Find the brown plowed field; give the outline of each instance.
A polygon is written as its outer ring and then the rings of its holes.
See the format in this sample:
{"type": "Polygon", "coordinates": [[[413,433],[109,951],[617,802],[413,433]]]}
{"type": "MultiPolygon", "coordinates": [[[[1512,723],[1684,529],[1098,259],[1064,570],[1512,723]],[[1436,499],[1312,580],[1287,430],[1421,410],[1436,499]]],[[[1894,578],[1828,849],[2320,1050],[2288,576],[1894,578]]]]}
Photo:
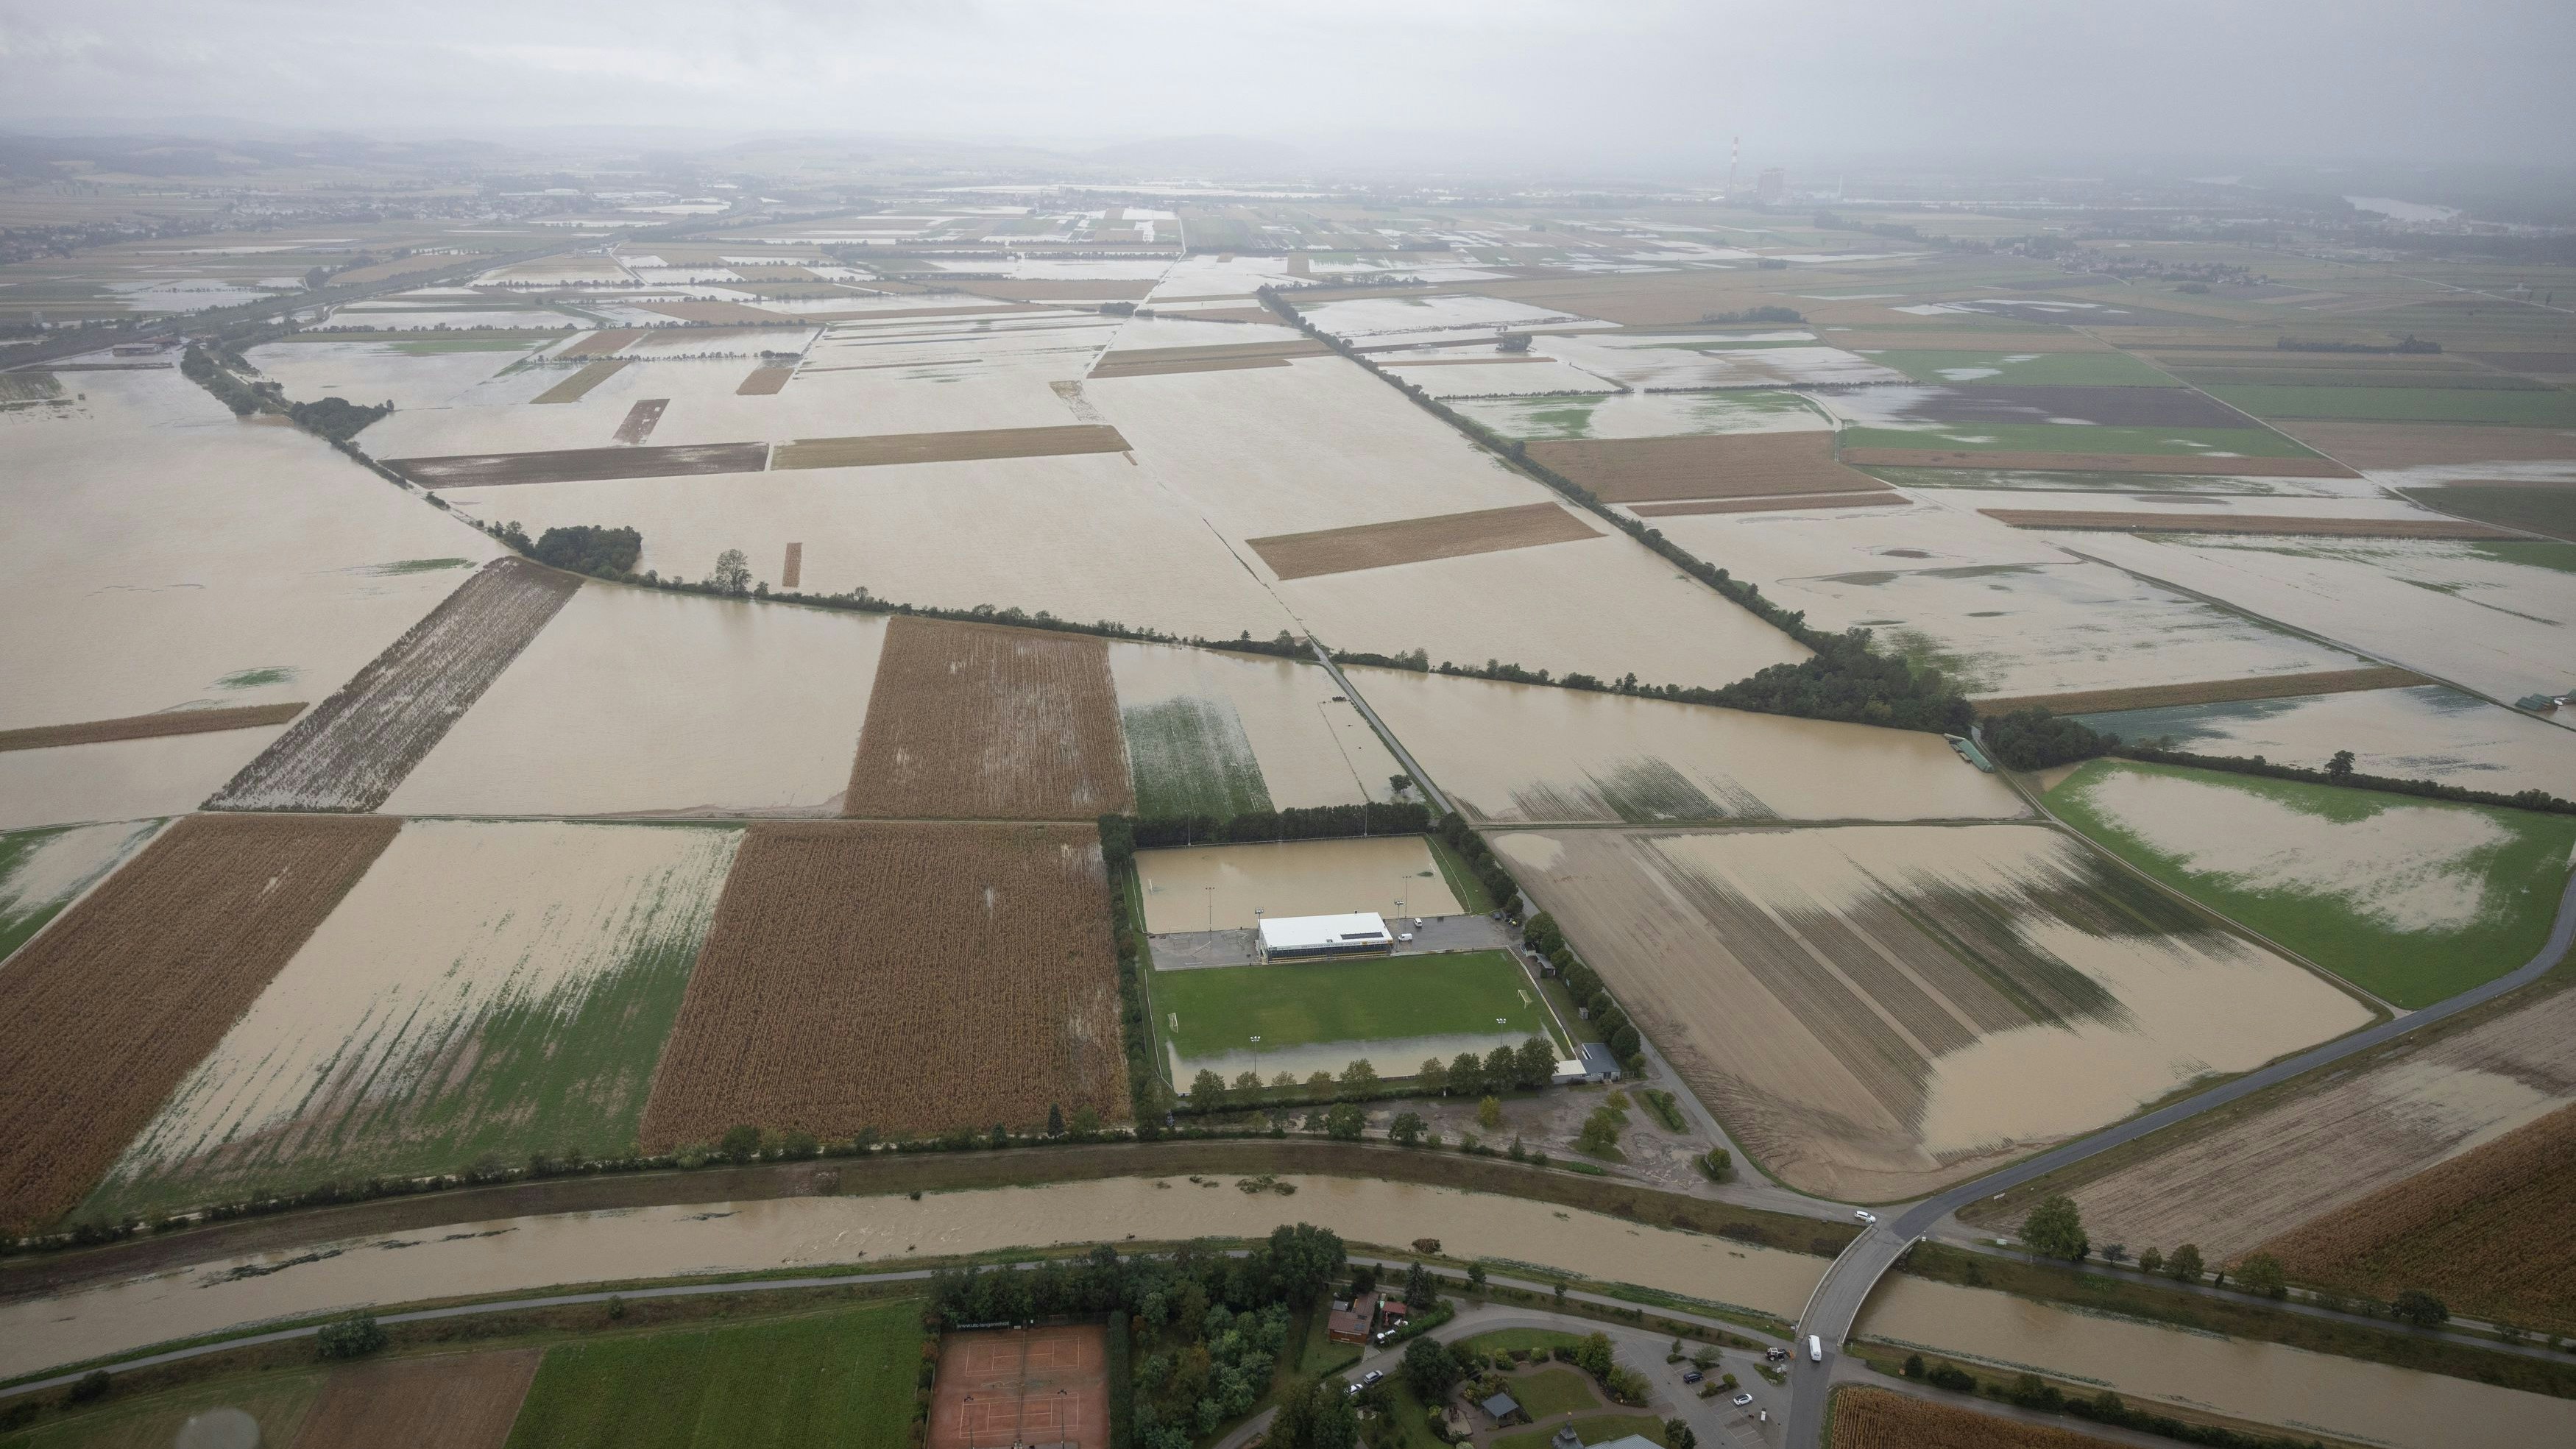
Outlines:
{"type": "Polygon", "coordinates": [[[2395,469],[2429,465],[2576,459],[2576,431],[2546,428],[2447,424],[2288,420],[2273,426],[2304,444],[2357,468],[2395,469]]]}
{"type": "Polygon", "coordinates": [[[776,469],[849,467],[1102,453],[1128,451],[1129,445],[1115,427],[1104,424],[1071,424],[1051,426],[806,439],[777,445],[770,463],[776,469]]]}
{"type": "Polygon", "coordinates": [[[888,627],[842,813],[855,817],[1089,820],[1130,809],[1133,799],[1106,643],[1099,638],[898,616],[888,627]]]}
{"type": "Polygon", "coordinates": [[[287,723],[307,707],[306,701],[207,709],[173,710],[147,715],[0,731],[0,752],[252,728],[287,723]]]}
{"type": "Polygon", "coordinates": [[[563,359],[600,357],[615,353],[630,343],[645,335],[645,329],[618,328],[595,331],[579,338],[555,356],[563,359]]]}
{"type": "Polygon", "coordinates": [[[1530,442],[1527,456],[1610,503],[1680,499],[1723,498],[1881,491],[1887,485],[1834,460],[1832,432],[1812,431],[1678,437],[1530,442]]]}
{"type": "Polygon", "coordinates": [[[2221,458],[2196,455],[2144,455],[1877,448],[1845,448],[1842,453],[1844,462],[1857,466],[1909,467],[2006,471],[2099,472],[2200,476],[2351,478],[2359,475],[2329,459],[2239,457],[2221,458]]]}
{"type": "Polygon", "coordinates": [[[649,1150],[712,1142],[738,1123],[846,1139],[866,1127],[897,1134],[1039,1128],[1051,1106],[1092,1108],[1105,1119],[1126,1117],[1127,1092],[1104,870],[1093,825],[855,822],[755,824],[745,834],[654,1082],[640,1133],[649,1150]]]}
{"type": "Polygon", "coordinates": [[[631,358],[607,358],[587,363],[534,399],[535,404],[567,404],[577,401],[633,362],[631,358]]]}
{"type": "Polygon", "coordinates": [[[764,471],[768,461],[769,445],[750,443],[588,448],[493,454],[391,459],[386,464],[425,488],[455,488],[764,471]]]}
{"type": "Polygon", "coordinates": [[[1283,580],[1391,566],[1414,562],[1524,548],[1599,536],[1599,532],[1559,505],[1549,502],[1245,540],[1283,580]]]}
{"type": "Polygon", "coordinates": [[[793,366],[764,366],[755,369],[743,379],[736,389],[736,395],[751,396],[774,395],[782,391],[794,374],[793,366]]]}
{"type": "Polygon", "coordinates": [[[387,1361],[343,1370],[331,1378],[295,1440],[293,1449],[372,1449],[397,1443],[412,1449],[502,1449],[542,1358],[541,1351],[529,1349],[387,1361]]]}
{"type": "Polygon", "coordinates": [[[2576,1234],[2567,1231],[2566,1210],[2576,1199],[2576,1106],[2567,1106],[2265,1243],[2295,1278],[2386,1299],[2411,1287],[2433,1292],[2456,1311],[2560,1333],[2576,1330],[2576,1234]]]}
{"type": "Polygon", "coordinates": [[[207,802],[209,810],[374,810],[577,591],[582,580],[513,556],[487,564],[318,707],[302,717],[207,802]]]}
{"type": "Polygon", "coordinates": [[[645,310],[672,317],[683,322],[723,324],[745,324],[801,322],[803,318],[725,301],[680,301],[637,304],[645,310]]]}
{"type": "Polygon", "coordinates": [[[1873,506],[1903,505],[1909,501],[1893,490],[1883,489],[1877,492],[1691,501],[1631,506],[1631,511],[1642,517],[1650,517],[1873,506]]]}
{"type": "Polygon", "coordinates": [[[2284,674],[2036,696],[1994,697],[1973,701],[1978,714],[1992,716],[2037,706],[2060,715],[2098,713],[2194,704],[2303,697],[2315,695],[2418,686],[2434,682],[2406,669],[2379,666],[2345,670],[2284,674]]]}
{"type": "Polygon", "coordinates": [[[1841,1389],[1834,1397],[1830,1449],[2103,1449],[2108,1441],[2052,1426],[2028,1423],[1889,1391],[1858,1387],[1841,1389]]]}
{"type": "Polygon", "coordinates": [[[616,444],[635,445],[644,443],[661,418],[670,400],[665,398],[639,400],[633,404],[613,435],[616,444]]]}
{"type": "Polygon", "coordinates": [[[1298,338],[1289,340],[1222,345],[1194,348],[1147,348],[1104,353],[1089,376],[1095,380],[1189,372],[1284,366],[1289,358],[1330,354],[1330,348],[1312,339],[1298,338]]]}
{"type": "Polygon", "coordinates": [[[784,588],[794,588],[799,586],[801,579],[802,541],[790,541],[785,546],[780,585],[784,588]]]}
{"type": "Polygon", "coordinates": [[[2157,532],[2370,538],[2505,539],[2523,537],[2514,531],[2460,519],[2436,518],[2401,519],[2325,518],[2214,513],[2120,512],[2069,510],[1982,509],[1984,515],[2016,528],[2145,533],[2157,532]]]}
{"type": "Polygon", "coordinates": [[[927,1449],[995,1449],[1004,1445],[1069,1445],[1081,1449],[1103,1449],[1109,1441],[1105,1328],[1097,1324],[1020,1330],[989,1330],[948,1334],[942,1338],[927,1449]]]}
{"type": "Polygon", "coordinates": [[[194,816],[180,821],[20,950],[0,975],[0,1059],[0,1225],[23,1231],[51,1223],[76,1205],[192,1068],[213,1048],[394,836],[401,822],[386,817],[268,819],[194,816]]]}
{"type": "Polygon", "coordinates": [[[1090,373],[1087,380],[1094,381],[1233,370],[1284,368],[1290,365],[1287,356],[1252,355],[1248,356],[1216,357],[1194,360],[1178,359],[1155,362],[1121,364],[1113,367],[1104,365],[1090,373]]]}

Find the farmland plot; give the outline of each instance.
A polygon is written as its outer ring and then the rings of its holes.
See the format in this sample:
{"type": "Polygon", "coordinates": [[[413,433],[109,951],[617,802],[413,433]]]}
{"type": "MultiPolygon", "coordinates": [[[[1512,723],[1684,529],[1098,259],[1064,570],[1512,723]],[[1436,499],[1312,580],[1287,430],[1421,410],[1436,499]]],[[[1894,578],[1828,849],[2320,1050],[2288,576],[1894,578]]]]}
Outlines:
{"type": "Polygon", "coordinates": [[[1730,347],[1738,339],[1728,334],[1614,333],[1540,334],[1531,349],[1624,387],[1640,389],[1764,388],[1798,384],[1844,385],[1905,382],[1904,375],[1829,345],[1730,347]]]}
{"type": "Polygon", "coordinates": [[[1544,545],[1601,536],[1598,530],[1557,504],[1547,502],[1245,540],[1282,580],[1544,545]]]}
{"type": "Polygon", "coordinates": [[[159,820],[0,833],[0,963],[5,960],[80,894],[121,864],[157,832],[159,820]]]}
{"type": "Polygon", "coordinates": [[[1935,734],[1782,717],[1589,691],[1353,667],[1348,676],[1433,780],[1471,820],[1522,823],[1860,819],[2011,818],[2025,812],[2007,786],[1967,765],[1935,734]]]}
{"type": "Polygon", "coordinates": [[[1134,799],[1120,740],[1116,697],[1105,643],[1097,638],[903,617],[889,624],[844,803],[844,815],[912,818],[1083,819],[1127,811],[1134,799]]]}
{"type": "Polygon", "coordinates": [[[740,836],[729,829],[560,823],[411,822],[124,1152],[89,1201],[111,1217],[288,1193],[322,1182],[456,1172],[484,1158],[517,1163],[540,1151],[592,1158],[630,1153],[650,1080],[740,836]]]}
{"type": "Polygon", "coordinates": [[[1366,345],[1400,341],[1410,343],[1444,335],[1469,336],[1538,327],[1598,328],[1611,325],[1546,307],[1476,295],[1402,295],[1384,298],[1364,297],[1305,305],[1301,310],[1318,329],[1345,341],[1366,345]]]}
{"type": "Polygon", "coordinates": [[[294,1443],[298,1449],[361,1449],[400,1441],[417,1449],[503,1449],[540,1363],[540,1351],[527,1349],[459,1355],[450,1354],[376,1362],[334,1374],[294,1443]]]}
{"type": "Polygon", "coordinates": [[[2107,1441],[2051,1425],[2016,1421],[1946,1403],[1939,1403],[1885,1390],[1851,1387],[1834,1395],[1829,1449],[2100,1449],[2107,1441]]]}
{"type": "Polygon", "coordinates": [[[2121,711],[2083,715],[2086,724],[2132,741],[2171,740],[2174,748],[2210,755],[2254,756],[2321,769],[2338,750],[2352,750],[2359,773],[2430,780],[2510,794],[2529,787],[2557,792],[2576,775],[2576,734],[2437,684],[2410,687],[2121,711]]]}
{"type": "Polygon", "coordinates": [[[1093,825],[837,823],[757,824],[747,831],[658,1073],[641,1132],[648,1151],[713,1140],[741,1122],[844,1139],[867,1127],[901,1134],[1041,1126],[1051,1105],[1123,1119],[1128,1098],[1104,866],[1093,825]]]}
{"type": "MultiPolygon", "coordinates": [[[[498,555],[500,546],[394,490],[312,437],[290,428],[247,426],[174,371],[84,373],[82,416],[13,430],[0,490],[12,526],[0,535],[0,607],[13,626],[0,633],[0,730],[146,715],[173,709],[270,704],[317,699],[435,606],[456,584],[452,572],[498,555]]],[[[119,746],[126,758],[232,755],[235,769],[260,742],[241,736],[193,747],[119,746]]],[[[124,818],[193,804],[140,812],[102,797],[100,805],[25,823],[124,818]]],[[[0,788],[0,815],[20,822],[17,792],[0,788]]]]}
{"type": "Polygon", "coordinates": [[[1270,842],[1140,851],[1136,860],[1149,934],[1255,929],[1261,918],[1374,911],[1388,917],[1457,915],[1463,911],[1434,861],[1426,837],[1409,835],[1343,840],[1270,842]]]}
{"type": "Polygon", "coordinates": [[[1831,433],[1817,431],[1774,431],[1758,433],[1532,443],[1528,456],[1610,503],[1627,503],[1672,499],[1873,492],[1891,495],[1887,501],[1901,502],[1883,482],[1834,461],[1831,433]]]}
{"type": "Polygon", "coordinates": [[[1199,813],[1223,816],[1245,810],[1298,808],[1389,799],[1388,781],[1399,769],[1376,734],[1321,667],[1300,661],[1208,650],[1111,642],[1109,654],[1140,816],[1199,813]]]}
{"type": "Polygon", "coordinates": [[[2093,761],[2049,791],[2049,804],[2067,821],[2139,868],[2401,1007],[2421,1007],[2525,964],[2546,938],[2576,841],[2576,818],[2427,800],[2361,790],[2124,762],[2093,761]]]}
{"type": "Polygon", "coordinates": [[[582,580],[514,557],[489,564],[319,706],[307,713],[207,803],[212,810],[371,810],[377,807],[569,599],[582,580]]]}
{"type": "MultiPolygon", "coordinates": [[[[2313,1221],[2331,1221],[2357,1203],[2502,1138],[2576,1102],[2576,993],[2562,991],[2428,1040],[2403,1039],[2358,1060],[2355,1070],[2316,1074],[2253,1111],[2166,1132],[2149,1155],[2046,1184],[2075,1197],[2090,1231],[2138,1250],[2194,1242],[2212,1263],[2228,1263],[2313,1221]]],[[[1971,1212],[1985,1226],[2003,1226],[2002,1219],[1971,1212]]],[[[2009,1202],[1995,1211],[2027,1210],[2009,1202]]]]}
{"type": "Polygon", "coordinates": [[[1451,405],[1456,412],[1506,437],[1525,440],[1620,439],[1773,432],[1830,431],[1832,419],[1797,393],[1771,390],[1736,390],[1710,393],[1624,393],[1589,396],[1556,395],[1524,398],[1464,400],[1451,405]]]}
{"type": "Polygon", "coordinates": [[[253,730],[173,736],[35,750],[0,752],[0,830],[177,816],[190,812],[285,732],[283,725],[253,730]]]}
{"type": "Polygon", "coordinates": [[[334,820],[191,817],[170,829],[7,963],[0,981],[0,1037],[28,1046],[8,1057],[0,1091],[0,1222],[23,1231],[52,1222],[76,1204],[175,1087],[245,1011],[392,838],[398,822],[373,818],[334,820]]]}
{"type": "Polygon", "coordinates": [[[1911,1196],[2107,1122],[2206,1075],[2239,1071],[2369,1021],[2368,1009],[2331,985],[2227,932],[2043,827],[1982,825],[1689,832],[1590,829],[1502,834],[1494,843],[1693,1087],[1766,1170],[1801,1190],[1864,1202],[1911,1196]]]}
{"type": "Polygon", "coordinates": [[[1315,961],[1156,971],[1148,986],[1172,1081],[1185,1090],[1200,1070],[1214,1070],[1230,1084],[1246,1070],[1260,1071],[1265,1081],[1284,1071],[1302,1081],[1315,1071],[1342,1072],[1352,1061],[1366,1059],[1381,1077],[1412,1077],[1427,1058],[1516,1049],[1534,1035],[1565,1051],[1550,1027],[1548,1013],[1524,970],[1504,951],[1479,951],[1352,961],[1315,961]]]}

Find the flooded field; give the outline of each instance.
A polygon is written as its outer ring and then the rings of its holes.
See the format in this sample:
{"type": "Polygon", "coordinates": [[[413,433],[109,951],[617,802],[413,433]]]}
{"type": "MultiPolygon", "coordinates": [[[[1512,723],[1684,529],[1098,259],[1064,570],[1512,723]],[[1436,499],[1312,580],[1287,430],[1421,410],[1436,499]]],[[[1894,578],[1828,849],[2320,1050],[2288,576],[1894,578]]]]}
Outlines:
{"type": "Polygon", "coordinates": [[[732,858],[738,832],[713,828],[410,822],[123,1154],[87,1205],[111,1217],[239,1200],[335,1180],[458,1171],[486,1153],[508,1162],[542,1150],[609,1156],[631,1151],[648,1085],[732,858]]]}
{"type": "Polygon", "coordinates": [[[363,1239],[316,1246],[318,1259],[302,1251],[209,1262],[64,1297],[0,1304],[0,1374],[17,1375],[114,1351],[272,1319],[345,1308],[645,1277],[811,1269],[1024,1246],[1222,1236],[1263,1237],[1282,1222],[1304,1221],[1330,1228],[1355,1244],[1399,1245],[1436,1235],[1452,1255],[1542,1264],[1609,1281],[1690,1286],[1693,1295],[1784,1318],[1798,1313],[1826,1260],[1511,1198],[1360,1179],[1291,1177],[1294,1198],[1234,1191],[1230,1181],[1122,1179],[1018,1189],[926,1194],[922,1199],[818,1197],[666,1207],[464,1224],[404,1240],[363,1239]]]}
{"type": "MultiPolygon", "coordinates": [[[[495,556],[499,547],[293,429],[244,424],[175,372],[83,373],[81,415],[13,432],[0,492],[14,525],[0,545],[0,606],[12,623],[0,640],[0,728],[66,724],[193,706],[261,704],[323,698],[454,589],[470,566],[495,556]]],[[[208,753],[237,750],[241,736],[205,748],[208,753]]]]}
{"type": "Polygon", "coordinates": [[[2376,1054],[2362,1070],[2327,1075],[2296,1094],[2211,1130],[2175,1134],[2169,1147],[2070,1188],[2098,1242],[2125,1242],[2132,1252],[2195,1242],[2211,1263],[2227,1263],[2301,1224],[2348,1206],[2383,1187],[2459,1155],[2576,1100],[2576,993],[2563,992],[2416,1047],[2405,1045],[2376,1054]]]}
{"type": "Polygon", "coordinates": [[[0,962],[39,930],[76,897],[142,847],[162,825],[158,820],[0,834],[0,962]]]}
{"type": "Polygon", "coordinates": [[[1880,1342],[1954,1354],[2006,1371],[2031,1370],[2114,1389],[2131,1398],[2163,1400],[2296,1431],[2415,1449],[2510,1449],[2565,1440],[2576,1427],[2576,1403],[2442,1376],[2315,1354],[2282,1346],[2192,1333],[2097,1313],[2081,1313],[1989,1292],[1892,1275],[1874,1293],[1857,1326],[1858,1335],[1880,1342]]]}
{"type": "Polygon", "coordinates": [[[1261,918],[1375,911],[1394,921],[1396,917],[1454,915],[1462,911],[1432,856],[1427,836],[1395,836],[1369,839],[1205,846],[1185,849],[1138,851],[1136,858],[1149,934],[1256,928],[1261,918]]]}
{"type": "Polygon", "coordinates": [[[1828,430],[1833,421],[1799,395],[1785,391],[1733,390],[1697,393],[1624,393],[1593,396],[1569,395],[1463,400],[1450,404],[1457,412],[1510,438],[1533,441],[1828,430]]]}
{"type": "Polygon", "coordinates": [[[1320,666],[1291,660],[1166,646],[1111,643],[1109,659],[1141,815],[1313,807],[1391,798],[1390,780],[1400,769],[1374,732],[1320,666]]]}
{"type": "Polygon", "coordinates": [[[1910,1196],[2107,1122],[2206,1075],[2240,1071],[2371,1020],[2363,1004],[2282,958],[2249,946],[2041,826],[1985,825],[1700,832],[1592,829],[1501,834],[1494,844],[1734,1136],[1769,1171],[1798,1189],[1868,1202],[1910,1196]]]}
{"type": "Polygon", "coordinates": [[[2008,786],[1964,763],[1938,734],[1789,718],[1587,691],[1354,667],[1347,675],[1441,789],[1475,820],[1523,823],[1692,820],[2010,818],[2026,812],[2008,786]]]}
{"type": "Polygon", "coordinates": [[[588,815],[651,812],[835,813],[845,789],[887,626],[884,616],[780,607],[592,583],[585,586],[386,800],[396,814],[588,815]]]}
{"type": "Polygon", "coordinates": [[[194,809],[286,732],[282,726],[79,745],[39,750],[0,751],[0,831],[73,823],[108,822],[174,816],[194,809]]]}
{"type": "Polygon", "coordinates": [[[2352,750],[2358,772],[2407,779],[2432,779],[2468,788],[2508,793],[2535,787],[2559,794],[2576,775],[2576,733],[2440,685],[2084,715],[2084,723],[2131,741],[2172,740],[2171,748],[2222,756],[2256,756],[2320,769],[2337,751],[2352,750]]]}
{"type": "Polygon", "coordinates": [[[2576,843],[2576,821],[2559,815],[2422,800],[2361,790],[2138,764],[2094,761],[2049,791],[2049,803],[2062,817],[2141,868],[2400,1006],[2421,1006],[2522,965],[2546,938],[2576,843]]]}

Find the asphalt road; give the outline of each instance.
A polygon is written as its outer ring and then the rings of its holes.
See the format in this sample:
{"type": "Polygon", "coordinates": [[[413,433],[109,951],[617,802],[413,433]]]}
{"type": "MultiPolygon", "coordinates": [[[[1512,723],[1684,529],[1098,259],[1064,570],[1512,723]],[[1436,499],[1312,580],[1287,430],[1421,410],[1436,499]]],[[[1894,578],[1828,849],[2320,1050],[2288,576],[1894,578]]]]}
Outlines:
{"type": "Polygon", "coordinates": [[[2562,897],[2552,932],[2538,955],[2517,970],[2430,1007],[2391,1020],[2260,1069],[2215,1088],[2041,1154],[1907,1207],[1862,1233],[1830,1267],[1801,1317],[1788,1442],[1792,1449],[1814,1449],[1821,1445],[1826,1405],[1840,1346],[1849,1336],[1870,1291],[1908,1245],[1958,1209],[1995,1194],[2483,1004],[2539,979],[2576,943],[2576,878],[2571,880],[2562,897]],[[1804,1335],[1822,1338],[1826,1360],[1821,1366],[1807,1361],[1804,1335]]]}

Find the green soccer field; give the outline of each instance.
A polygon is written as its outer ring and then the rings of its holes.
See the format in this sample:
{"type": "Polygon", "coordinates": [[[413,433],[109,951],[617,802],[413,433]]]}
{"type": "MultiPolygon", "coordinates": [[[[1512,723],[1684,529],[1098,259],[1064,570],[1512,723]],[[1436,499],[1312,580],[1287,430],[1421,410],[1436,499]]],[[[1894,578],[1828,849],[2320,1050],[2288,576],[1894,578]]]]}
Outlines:
{"type": "Polygon", "coordinates": [[[1349,1058],[1367,1056],[1382,1076],[1410,1074],[1420,1059],[1383,1060],[1369,1054],[1368,1044],[1473,1037],[1517,1044],[1535,1034],[1557,1041],[1545,1009],[1523,970],[1503,951],[1474,952],[1152,972],[1149,987],[1156,1024],[1188,1072],[1209,1064],[1230,1075],[1251,1065],[1251,1037],[1259,1035],[1265,1075],[1282,1068],[1304,1075],[1316,1048],[1332,1048],[1327,1070],[1337,1070],[1349,1058]]]}
{"type": "Polygon", "coordinates": [[[560,1346],[547,1351],[511,1432],[510,1449],[568,1449],[573,1446],[628,1449],[763,1449],[767,1446],[826,1444],[889,1449],[908,1444],[922,1333],[919,1301],[897,1300],[785,1320],[646,1333],[560,1346]]]}

